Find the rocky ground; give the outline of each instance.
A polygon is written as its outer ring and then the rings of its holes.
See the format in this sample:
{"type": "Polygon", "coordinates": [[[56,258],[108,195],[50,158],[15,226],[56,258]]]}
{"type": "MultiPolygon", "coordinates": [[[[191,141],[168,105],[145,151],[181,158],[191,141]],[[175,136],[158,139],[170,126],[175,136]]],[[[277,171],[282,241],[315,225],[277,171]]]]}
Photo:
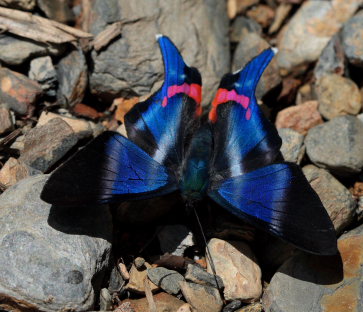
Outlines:
{"type": "Polygon", "coordinates": [[[160,1],[94,0],[0,0],[0,245],[0,311],[22,311],[213,312],[308,312],[363,312],[363,113],[363,9],[363,0],[208,0],[160,1]],[[213,277],[211,266],[205,257],[205,248],[195,218],[187,214],[177,193],[147,201],[125,202],[119,205],[56,209],[38,198],[43,186],[52,171],[93,138],[105,130],[114,130],[124,134],[123,116],[132,106],[158,88],[163,80],[162,60],[155,39],[157,33],[167,34],[180,49],[187,63],[199,68],[203,78],[203,106],[208,106],[223,74],[241,67],[251,58],[272,44],[280,50],[265,72],[258,86],[257,96],[265,113],[275,124],[283,141],[282,153],[286,161],[298,163],[325,206],[337,231],[340,257],[321,257],[307,254],[236,219],[208,200],[201,206],[199,212],[218,277],[213,277]]]}

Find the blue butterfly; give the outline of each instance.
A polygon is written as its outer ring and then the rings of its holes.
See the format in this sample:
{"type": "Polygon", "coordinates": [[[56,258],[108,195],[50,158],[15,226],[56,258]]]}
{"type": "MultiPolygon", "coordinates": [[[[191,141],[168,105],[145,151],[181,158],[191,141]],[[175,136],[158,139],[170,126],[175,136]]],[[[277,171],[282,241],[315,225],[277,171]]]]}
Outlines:
{"type": "Polygon", "coordinates": [[[276,161],[282,144],[275,127],[265,118],[258,105],[254,93],[260,77],[274,55],[274,49],[268,49],[253,59],[241,70],[223,77],[209,113],[207,122],[201,122],[201,77],[197,69],[187,66],[175,45],[166,36],[159,36],[158,40],[164,60],[165,80],[161,88],[148,99],[135,105],[124,117],[128,138],[114,132],[104,132],[52,173],[40,196],[46,202],[57,205],[81,205],[91,203],[107,203],[132,199],[145,199],[163,195],[179,189],[186,203],[193,204],[207,195],[236,216],[291,243],[304,250],[316,254],[329,255],[337,253],[336,235],[331,221],[319,198],[310,186],[299,167],[295,164],[276,161]]]}

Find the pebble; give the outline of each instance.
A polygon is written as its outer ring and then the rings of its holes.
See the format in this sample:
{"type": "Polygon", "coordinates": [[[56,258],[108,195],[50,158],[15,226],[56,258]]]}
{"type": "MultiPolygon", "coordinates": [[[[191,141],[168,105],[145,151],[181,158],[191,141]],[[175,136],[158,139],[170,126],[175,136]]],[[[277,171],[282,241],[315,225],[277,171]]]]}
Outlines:
{"type": "Polygon", "coordinates": [[[354,174],[359,173],[363,167],[363,124],[356,116],[339,116],[326,123],[317,126],[309,130],[305,140],[306,151],[311,161],[321,168],[325,168],[338,175],[347,176],[354,174]]]}
{"type": "Polygon", "coordinates": [[[282,140],[282,145],[280,151],[285,161],[300,164],[301,161],[305,153],[305,146],[303,145],[304,141],[304,136],[298,132],[292,129],[286,128],[278,128],[278,133],[282,140]]]}
{"type": "Polygon", "coordinates": [[[72,22],[74,22],[74,15],[70,7],[68,0],[59,0],[55,1],[51,0],[37,0],[38,7],[43,11],[48,18],[62,23],[68,24],[72,22]]]}
{"type": "Polygon", "coordinates": [[[180,285],[182,293],[186,300],[192,307],[196,312],[206,312],[204,311],[213,312],[219,312],[222,310],[223,302],[217,289],[209,286],[203,285],[182,281],[180,285]]]}
{"type": "MultiPolygon", "coordinates": [[[[249,302],[258,299],[261,295],[262,291],[261,276],[261,270],[257,263],[256,259],[250,248],[246,243],[238,241],[231,241],[229,242],[214,238],[213,237],[208,244],[211,257],[212,258],[217,275],[220,276],[223,281],[224,287],[224,298],[227,300],[231,300],[240,299],[245,302],[249,302]]],[[[210,264],[208,261],[208,272],[213,272],[210,264]]]]}
{"type": "Polygon", "coordinates": [[[363,34],[362,30],[363,24],[363,12],[359,11],[357,14],[344,24],[342,31],[343,45],[345,54],[349,62],[350,63],[356,66],[363,67],[363,52],[362,48],[363,42],[363,34]]]}
{"type": "Polygon", "coordinates": [[[324,123],[318,109],[318,105],[319,105],[317,101],[309,101],[302,104],[286,108],[280,111],[277,115],[275,124],[277,128],[289,128],[294,130],[298,132],[304,136],[308,131],[310,129],[317,125],[324,123]]]}
{"type": "Polygon", "coordinates": [[[245,12],[247,9],[259,3],[259,0],[228,0],[227,3],[228,18],[233,19],[238,15],[245,12]]]}
{"type": "Polygon", "coordinates": [[[43,172],[47,171],[54,164],[64,156],[77,142],[77,137],[70,126],[60,118],[56,118],[43,125],[32,129],[25,134],[24,143],[24,148],[21,152],[19,160],[32,167],[43,172]]]}
{"type": "Polygon", "coordinates": [[[139,270],[145,269],[145,262],[146,262],[144,258],[140,257],[136,257],[138,258],[135,258],[134,263],[135,267],[139,270]]]}
{"type": "Polygon", "coordinates": [[[164,253],[168,253],[177,256],[183,256],[185,250],[195,244],[193,234],[186,226],[182,225],[166,225],[159,231],[157,235],[158,237],[161,250],[164,253]]]}
{"type": "Polygon", "coordinates": [[[320,198],[331,219],[338,234],[343,232],[343,231],[354,219],[356,203],[348,189],[343,185],[327,171],[319,168],[313,165],[308,165],[303,168],[303,172],[313,188],[320,198]]]}
{"type": "Polygon", "coordinates": [[[291,19],[284,27],[280,36],[278,45],[279,51],[277,55],[277,62],[282,70],[282,74],[286,74],[291,71],[294,67],[304,64],[316,61],[327,44],[333,35],[338,32],[344,23],[353,15],[360,5],[360,1],[354,0],[346,0],[324,1],[308,0],[303,3],[295,14],[291,19]]]}
{"type": "Polygon", "coordinates": [[[3,6],[15,9],[30,11],[34,9],[36,5],[36,0],[0,0],[0,5],[3,6]]]}
{"type": "Polygon", "coordinates": [[[101,285],[110,260],[112,233],[112,218],[107,206],[88,206],[86,212],[79,207],[55,207],[40,200],[40,194],[48,177],[47,175],[40,175],[22,180],[17,184],[7,189],[0,197],[0,239],[1,245],[0,262],[7,265],[0,265],[0,291],[2,298],[0,302],[0,310],[22,311],[26,309],[40,311],[89,311],[93,308],[96,298],[94,294],[100,291],[97,285],[101,285]]]}
{"type": "Polygon", "coordinates": [[[224,287],[222,279],[218,276],[212,275],[214,274],[209,273],[200,266],[198,265],[192,264],[188,264],[187,266],[187,270],[184,276],[187,281],[190,281],[199,284],[204,285],[211,286],[215,288],[221,289],[224,287]]]}
{"type": "Polygon", "coordinates": [[[42,92],[41,86],[38,83],[19,73],[15,72],[1,66],[0,71],[0,103],[4,104],[8,108],[21,115],[29,115],[34,110],[34,106],[39,97],[42,92]]]}
{"type": "Polygon", "coordinates": [[[68,107],[72,107],[81,102],[83,99],[88,83],[88,70],[86,60],[82,50],[78,49],[73,49],[65,56],[60,60],[57,66],[57,72],[59,84],[58,88],[57,97],[58,103],[64,106],[68,107]]]}
{"type": "Polygon", "coordinates": [[[231,26],[230,39],[231,42],[238,42],[242,40],[246,34],[251,32],[260,35],[262,34],[262,28],[254,19],[248,18],[244,16],[238,16],[233,22],[231,26]]]}
{"type": "MultiPolygon", "coordinates": [[[[256,33],[246,33],[243,38],[239,43],[236,48],[233,58],[232,65],[232,70],[235,71],[240,69],[246,65],[252,58],[256,56],[264,50],[270,47],[269,44],[256,33]]],[[[281,78],[279,74],[279,70],[275,58],[274,58],[265,70],[258,84],[256,91],[256,96],[259,100],[263,96],[269,91],[281,83],[281,78]]]]}
{"type": "Polygon", "coordinates": [[[30,62],[29,78],[36,81],[40,84],[45,95],[52,97],[56,97],[57,78],[57,74],[52,62],[52,60],[48,55],[43,57],[39,57],[34,59],[30,62]]]}
{"type": "Polygon", "coordinates": [[[6,108],[0,107],[0,135],[1,135],[14,129],[12,117],[10,111],[6,108]]]}
{"type": "Polygon", "coordinates": [[[258,23],[264,28],[269,27],[269,26],[273,21],[275,16],[275,12],[270,6],[262,4],[260,4],[256,6],[247,11],[246,15],[251,18],[255,20],[258,23]]]}
{"type": "Polygon", "coordinates": [[[360,111],[362,107],[362,98],[358,86],[351,80],[336,74],[328,74],[323,76],[317,81],[315,89],[319,105],[319,111],[323,117],[329,120],[335,117],[348,114],[357,115],[360,111]]]}
{"type": "Polygon", "coordinates": [[[156,267],[158,268],[151,268],[147,270],[147,275],[150,280],[156,285],[157,285],[167,293],[177,295],[180,291],[180,287],[179,283],[180,281],[184,281],[184,277],[179,273],[173,270],[169,270],[165,268],[161,267],[156,267]]]}
{"type": "Polygon", "coordinates": [[[363,272],[361,266],[363,259],[363,224],[357,228],[341,236],[338,241],[338,248],[341,256],[325,257],[321,257],[305,253],[300,253],[286,261],[273,277],[270,284],[265,291],[262,302],[266,312],[285,311],[304,312],[339,311],[360,312],[363,308],[363,302],[361,299],[363,284],[363,272]]]}
{"type": "MultiPolygon", "coordinates": [[[[144,281],[147,277],[147,269],[151,268],[151,265],[145,261],[144,265],[146,266],[142,269],[138,270],[135,265],[132,265],[129,274],[130,274],[130,278],[127,285],[125,289],[135,293],[145,295],[145,292],[144,281]]],[[[159,290],[158,286],[150,282],[149,284],[152,292],[159,290]]]]}

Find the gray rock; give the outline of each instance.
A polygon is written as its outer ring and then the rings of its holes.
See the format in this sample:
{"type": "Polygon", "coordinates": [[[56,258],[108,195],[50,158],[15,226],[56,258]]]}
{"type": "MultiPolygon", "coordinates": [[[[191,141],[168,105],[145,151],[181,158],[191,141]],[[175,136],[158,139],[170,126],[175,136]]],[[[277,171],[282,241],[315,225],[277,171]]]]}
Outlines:
{"type": "Polygon", "coordinates": [[[56,96],[57,78],[57,74],[52,62],[52,60],[48,55],[43,57],[35,58],[30,63],[30,69],[28,75],[30,79],[35,80],[40,84],[45,95],[52,97],[56,96]]]}
{"type": "Polygon", "coordinates": [[[308,165],[303,168],[303,172],[313,188],[320,198],[332,221],[337,232],[340,233],[352,222],[355,212],[356,203],[348,189],[336,179],[327,171],[323,169],[320,169],[312,165],[308,165]]]}
{"type": "Polygon", "coordinates": [[[298,132],[292,129],[286,128],[282,128],[277,130],[282,140],[282,145],[280,150],[283,156],[285,161],[292,162],[300,164],[305,152],[305,147],[303,144],[304,140],[304,136],[298,132]]]}
{"type": "Polygon", "coordinates": [[[318,166],[329,170],[336,174],[345,176],[357,173],[359,173],[363,166],[363,123],[357,118],[353,116],[341,116],[335,118],[328,122],[310,129],[305,139],[306,151],[311,161],[318,166]]]}
{"type": "Polygon", "coordinates": [[[120,292],[122,288],[125,284],[125,281],[121,275],[116,265],[115,265],[112,270],[110,276],[108,290],[111,294],[115,293],[120,292]]]}
{"type": "Polygon", "coordinates": [[[36,4],[36,0],[0,0],[0,5],[3,6],[10,8],[24,10],[30,11],[34,9],[36,4]]]}
{"type": "Polygon", "coordinates": [[[47,17],[53,20],[55,20],[59,22],[67,24],[74,21],[74,15],[70,7],[68,0],[56,0],[58,1],[50,0],[37,0],[38,7],[44,12],[47,17]]]}
{"type": "MultiPolygon", "coordinates": [[[[252,58],[256,56],[264,50],[270,47],[269,44],[256,33],[246,33],[243,38],[239,43],[235,51],[233,58],[232,67],[233,71],[238,70],[246,65],[252,58]]],[[[279,70],[277,64],[276,59],[272,59],[272,60],[268,66],[265,70],[258,84],[256,91],[256,97],[259,99],[269,91],[276,86],[281,83],[281,78],[279,74],[279,70]]]]}
{"type": "Polygon", "coordinates": [[[179,293],[180,289],[180,287],[179,282],[184,281],[184,277],[179,273],[178,272],[161,267],[156,267],[158,268],[152,268],[147,270],[147,275],[150,280],[156,285],[160,287],[165,291],[170,294],[174,294],[175,295],[179,293]]]}
{"type": "Polygon", "coordinates": [[[0,35],[0,60],[5,63],[9,65],[19,65],[30,59],[35,57],[44,56],[49,54],[54,55],[58,55],[64,50],[59,46],[55,46],[49,43],[48,45],[30,40],[25,38],[16,37],[7,33],[0,35]]]}
{"type": "Polygon", "coordinates": [[[248,18],[244,16],[238,16],[234,21],[232,24],[231,28],[230,37],[231,42],[238,42],[242,40],[246,34],[251,32],[256,33],[259,35],[263,34],[262,33],[262,29],[261,25],[257,23],[254,19],[248,18]]]}
{"type": "Polygon", "coordinates": [[[204,285],[210,286],[221,289],[224,287],[222,279],[218,276],[209,273],[198,265],[190,264],[188,264],[186,273],[185,274],[185,279],[192,282],[204,285]]]}
{"type": "Polygon", "coordinates": [[[134,260],[134,264],[137,269],[140,270],[145,268],[145,262],[146,262],[144,258],[140,257],[138,257],[134,260]]]}
{"type": "Polygon", "coordinates": [[[78,141],[77,136],[69,125],[60,118],[54,118],[44,125],[32,129],[26,133],[24,141],[24,148],[21,152],[20,160],[32,167],[43,172],[47,171],[50,167],[63,157],[78,141]]]}
{"type": "Polygon", "coordinates": [[[35,177],[27,178],[5,191],[0,197],[0,243],[1,247],[0,260],[0,289],[1,297],[0,308],[22,311],[27,308],[37,311],[91,311],[96,299],[94,294],[100,292],[100,285],[109,262],[112,234],[112,221],[110,212],[106,206],[88,206],[86,210],[79,207],[55,207],[42,201],[39,197],[48,176],[42,175],[35,177]]]}
{"type": "Polygon", "coordinates": [[[263,301],[264,311],[269,312],[281,312],[290,311],[299,312],[346,311],[358,312],[363,311],[362,291],[363,287],[363,271],[361,265],[361,260],[363,256],[363,224],[360,227],[342,236],[338,241],[338,247],[341,254],[336,256],[324,257],[302,253],[298,254],[284,263],[273,277],[263,296],[263,301]]]}
{"type": "Polygon", "coordinates": [[[362,49],[363,41],[362,32],[361,30],[363,26],[363,12],[361,11],[358,13],[347,22],[345,24],[342,30],[342,34],[344,50],[345,54],[348,59],[350,63],[363,68],[363,53],[362,49]]]}
{"type": "Polygon", "coordinates": [[[100,310],[109,311],[112,309],[112,299],[111,295],[108,290],[109,289],[103,288],[100,293],[100,310]]]}
{"type": "Polygon", "coordinates": [[[158,236],[160,247],[163,253],[169,253],[173,255],[179,256],[183,256],[185,250],[189,247],[194,246],[194,239],[193,234],[186,226],[182,225],[169,225],[165,226],[159,231],[158,236]]]}
{"type": "Polygon", "coordinates": [[[88,81],[87,63],[84,55],[81,49],[74,49],[64,57],[60,61],[57,66],[57,71],[59,84],[57,97],[58,103],[64,106],[68,106],[72,107],[81,102],[84,96],[88,81]]]}
{"type": "Polygon", "coordinates": [[[121,37],[115,40],[99,53],[93,51],[92,56],[94,68],[90,78],[91,91],[104,100],[111,101],[116,97],[128,95],[145,95],[159,88],[163,79],[163,68],[161,55],[155,39],[156,34],[161,33],[170,37],[179,49],[188,64],[198,68],[203,75],[203,105],[210,104],[221,78],[229,70],[230,58],[228,36],[228,20],[224,1],[214,0],[208,1],[180,0],[174,1],[160,0],[157,5],[154,1],[137,0],[131,2],[127,0],[112,1],[92,0],[91,4],[93,13],[90,21],[88,21],[89,29],[93,34],[97,34],[104,29],[107,24],[121,20],[123,24],[121,37]]]}
{"type": "Polygon", "coordinates": [[[239,300],[233,300],[233,301],[229,303],[223,308],[222,312],[233,312],[240,308],[241,306],[242,308],[242,302],[239,300]]]}

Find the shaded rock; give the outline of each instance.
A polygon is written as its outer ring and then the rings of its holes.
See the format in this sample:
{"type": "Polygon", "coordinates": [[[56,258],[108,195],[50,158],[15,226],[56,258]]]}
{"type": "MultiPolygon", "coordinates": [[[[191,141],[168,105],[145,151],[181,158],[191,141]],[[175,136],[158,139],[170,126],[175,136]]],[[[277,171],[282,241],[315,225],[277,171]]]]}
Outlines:
{"type": "Polygon", "coordinates": [[[334,74],[343,75],[345,67],[345,59],[343,46],[339,34],[335,34],[323,50],[314,69],[314,75],[316,79],[320,79],[323,76],[329,74],[334,74]]]}
{"type": "Polygon", "coordinates": [[[112,230],[112,221],[111,216],[106,206],[87,206],[86,212],[80,207],[55,207],[42,201],[39,197],[48,176],[42,175],[23,180],[5,191],[0,198],[0,221],[3,226],[0,227],[0,241],[1,247],[0,262],[7,265],[0,265],[0,309],[21,311],[30,306],[37,311],[88,311],[92,310],[96,299],[94,294],[99,292],[105,269],[108,265],[111,248],[112,230]]]}
{"type": "Polygon", "coordinates": [[[328,122],[310,129],[305,140],[306,152],[313,163],[320,167],[328,169],[334,173],[340,175],[350,175],[360,172],[363,166],[363,123],[357,118],[353,116],[341,116],[335,118],[328,122]]]}
{"type": "Polygon", "coordinates": [[[87,63],[84,55],[81,49],[74,49],[64,57],[60,61],[57,66],[57,70],[59,86],[57,96],[58,101],[61,105],[73,107],[74,106],[82,101],[84,96],[88,81],[87,63]]]}
{"type": "Polygon", "coordinates": [[[242,308],[243,303],[239,300],[235,300],[229,303],[223,308],[222,312],[233,312],[240,308],[241,306],[242,308]]]}
{"type": "Polygon", "coordinates": [[[322,0],[311,0],[304,2],[289,22],[283,29],[280,38],[278,46],[279,52],[277,56],[277,60],[279,67],[283,69],[284,74],[290,71],[293,67],[307,63],[316,61],[332,36],[339,31],[345,21],[346,21],[353,15],[360,5],[360,1],[352,0],[336,0],[331,2],[322,0]]]}
{"type": "Polygon", "coordinates": [[[238,15],[245,12],[247,9],[259,3],[259,0],[228,0],[227,3],[228,18],[232,19],[236,17],[236,15],[238,15]]]}
{"type": "Polygon", "coordinates": [[[138,257],[134,260],[134,264],[135,266],[138,270],[142,270],[145,269],[145,262],[146,262],[144,258],[140,257],[138,257]]]}
{"type": "Polygon", "coordinates": [[[352,80],[335,74],[329,74],[321,77],[316,84],[316,92],[319,103],[319,110],[323,117],[329,120],[335,117],[348,114],[357,115],[360,111],[362,107],[362,102],[361,95],[357,86],[352,80]]]}
{"type": "Polygon", "coordinates": [[[304,103],[309,101],[316,100],[316,95],[313,86],[309,83],[306,84],[302,85],[298,90],[296,97],[296,105],[300,105],[304,103]]]}
{"type": "Polygon", "coordinates": [[[169,225],[163,227],[158,233],[158,237],[161,249],[163,253],[167,253],[178,256],[183,256],[185,250],[189,247],[194,246],[194,238],[193,234],[186,226],[182,225],[169,225]]]}
{"type": "Polygon", "coordinates": [[[238,42],[242,40],[246,34],[251,32],[256,33],[260,36],[262,32],[262,28],[254,19],[248,18],[244,16],[238,16],[234,21],[232,24],[231,29],[230,38],[231,42],[238,42]]]}
{"type": "Polygon", "coordinates": [[[180,284],[181,290],[186,300],[192,307],[197,312],[202,312],[206,311],[211,312],[218,312],[222,310],[223,302],[217,289],[212,287],[183,281],[180,284]]]}
{"type": "Polygon", "coordinates": [[[270,284],[264,294],[263,299],[263,305],[266,312],[279,311],[311,312],[332,311],[346,311],[357,312],[362,311],[363,307],[362,295],[361,290],[363,286],[363,274],[361,264],[363,260],[363,225],[350,232],[342,236],[338,241],[338,247],[341,257],[337,256],[329,257],[321,257],[305,253],[301,253],[286,261],[272,279],[270,284]]]}
{"type": "Polygon", "coordinates": [[[108,311],[112,309],[112,299],[111,295],[107,289],[106,288],[102,288],[100,294],[100,301],[99,306],[100,304],[100,310],[103,311],[108,311]]]}
{"type": "Polygon", "coordinates": [[[184,276],[186,280],[199,284],[204,285],[211,286],[215,288],[222,289],[223,287],[223,282],[221,278],[210,273],[209,273],[200,266],[198,265],[192,264],[188,264],[187,266],[187,270],[184,276]]]}
{"type": "Polygon", "coordinates": [[[272,8],[267,5],[261,4],[260,4],[256,6],[247,11],[246,15],[251,18],[255,20],[264,28],[268,27],[272,22],[274,18],[275,14],[275,12],[272,8]]]}
{"type": "Polygon", "coordinates": [[[0,0],[0,5],[3,6],[10,8],[24,10],[30,11],[34,9],[36,4],[36,0],[0,0]]]}
{"type": "Polygon", "coordinates": [[[34,105],[42,91],[41,87],[38,83],[19,73],[15,72],[1,66],[0,71],[0,86],[1,90],[0,95],[0,102],[18,114],[23,115],[30,114],[34,108],[34,105]]]}
{"type": "MultiPolygon", "coordinates": [[[[238,70],[246,65],[252,58],[256,56],[264,50],[269,48],[269,44],[256,33],[246,33],[242,40],[239,43],[235,51],[233,58],[232,67],[233,71],[238,70]]],[[[279,73],[276,60],[272,58],[272,60],[268,66],[265,70],[258,84],[256,91],[256,97],[259,99],[269,91],[276,86],[281,83],[281,79],[279,73]]]]}
{"type": "Polygon", "coordinates": [[[9,110],[5,108],[0,107],[0,135],[9,131],[13,130],[13,122],[11,114],[9,110]]]}
{"type": "Polygon", "coordinates": [[[346,22],[342,30],[343,45],[345,54],[351,64],[361,67],[363,66],[363,48],[362,50],[363,42],[363,12],[361,11],[346,22]]]}
{"type": "Polygon", "coordinates": [[[304,136],[293,129],[283,128],[282,129],[278,129],[278,133],[282,140],[282,145],[280,150],[283,156],[285,161],[292,162],[299,164],[303,157],[305,152],[305,148],[303,145],[304,140],[304,136]]]}
{"type": "Polygon", "coordinates": [[[257,302],[258,303],[253,303],[240,309],[235,311],[236,312],[263,312],[263,307],[261,303],[257,302]]]}
{"type": "Polygon", "coordinates": [[[280,111],[277,115],[275,124],[277,128],[290,128],[298,132],[303,135],[307,133],[309,129],[313,128],[315,126],[323,123],[322,118],[318,110],[318,101],[309,101],[299,105],[286,108],[280,111]]]}
{"type": "Polygon", "coordinates": [[[57,78],[57,74],[52,62],[52,60],[48,55],[43,57],[35,58],[30,63],[29,78],[36,81],[40,84],[45,95],[52,97],[56,97],[57,78]]]}
{"type": "Polygon", "coordinates": [[[24,139],[24,148],[21,152],[20,160],[32,167],[43,172],[47,171],[50,167],[63,157],[77,142],[77,137],[70,126],[66,122],[59,118],[56,118],[51,120],[43,126],[36,127],[27,132],[24,139]]]}
{"type": "Polygon", "coordinates": [[[161,267],[156,267],[158,268],[152,268],[147,270],[147,275],[150,280],[156,285],[160,286],[163,290],[170,294],[174,294],[174,295],[178,294],[180,290],[180,286],[179,283],[180,281],[184,281],[184,277],[179,273],[178,272],[161,267]]]}
{"type": "MultiPolygon", "coordinates": [[[[183,301],[178,299],[173,296],[166,293],[159,293],[153,296],[153,300],[156,302],[157,312],[174,312],[178,310],[184,303],[183,301]]],[[[146,298],[140,299],[129,299],[123,300],[121,304],[115,311],[140,312],[148,312],[150,311],[148,302],[146,298]],[[121,310],[122,307],[129,307],[129,310],[121,310]]]]}
{"type": "Polygon", "coordinates": [[[320,169],[312,165],[308,165],[303,168],[303,172],[313,188],[320,198],[332,221],[337,232],[340,233],[350,224],[354,216],[356,204],[350,192],[336,179],[327,171],[323,169],[320,169]]]}
{"type": "Polygon", "coordinates": [[[223,74],[229,71],[229,62],[228,21],[224,1],[215,0],[209,1],[173,1],[161,0],[157,6],[149,1],[136,1],[131,2],[126,0],[113,1],[91,0],[92,15],[85,23],[89,26],[89,30],[94,34],[101,32],[107,25],[117,21],[122,21],[122,36],[114,40],[103,50],[98,53],[94,51],[92,57],[94,64],[94,68],[90,78],[90,85],[92,93],[109,102],[118,97],[141,95],[149,94],[159,88],[163,79],[163,72],[162,59],[155,38],[155,34],[161,33],[170,37],[179,49],[188,64],[198,68],[203,74],[203,102],[205,106],[211,102],[223,74]]]}
{"type": "MultiPolygon", "coordinates": [[[[145,261],[144,265],[145,264],[144,268],[138,270],[135,265],[132,265],[131,269],[129,273],[130,274],[130,278],[128,284],[126,285],[126,289],[132,292],[134,292],[140,294],[145,294],[145,289],[144,282],[146,278],[147,280],[147,269],[151,268],[151,265],[145,261]]],[[[159,289],[160,288],[156,285],[150,282],[149,284],[151,289],[151,291],[155,291],[159,289]]]]}
{"type": "Polygon", "coordinates": [[[74,15],[70,7],[69,6],[69,1],[67,0],[56,0],[58,1],[50,0],[37,0],[38,7],[44,12],[47,17],[53,20],[55,20],[59,22],[67,24],[73,21],[74,19],[74,15]]]}
{"type": "Polygon", "coordinates": [[[63,50],[60,46],[48,45],[38,42],[37,42],[24,38],[17,37],[13,35],[7,34],[0,34],[0,60],[5,63],[9,65],[19,65],[32,58],[51,54],[52,55],[56,55],[60,54],[63,50]]]}
{"type": "MultiPolygon", "coordinates": [[[[226,300],[231,300],[240,299],[243,301],[252,301],[259,298],[262,292],[261,277],[261,272],[254,255],[248,245],[243,242],[229,242],[214,238],[213,237],[208,244],[209,249],[215,268],[217,275],[222,278],[224,286],[224,296],[226,300]]],[[[212,272],[210,263],[208,261],[208,272],[212,272]]]]}
{"type": "Polygon", "coordinates": [[[37,175],[41,173],[41,171],[35,169],[27,165],[20,160],[12,157],[10,157],[1,169],[0,172],[0,183],[7,187],[9,187],[15,184],[21,180],[30,176],[37,175]]]}
{"type": "MultiPolygon", "coordinates": [[[[111,294],[120,292],[125,283],[125,281],[122,275],[119,271],[117,266],[115,265],[112,270],[110,276],[108,288],[107,287],[108,290],[111,294]]],[[[129,273],[126,270],[127,274],[129,273]]]]}

